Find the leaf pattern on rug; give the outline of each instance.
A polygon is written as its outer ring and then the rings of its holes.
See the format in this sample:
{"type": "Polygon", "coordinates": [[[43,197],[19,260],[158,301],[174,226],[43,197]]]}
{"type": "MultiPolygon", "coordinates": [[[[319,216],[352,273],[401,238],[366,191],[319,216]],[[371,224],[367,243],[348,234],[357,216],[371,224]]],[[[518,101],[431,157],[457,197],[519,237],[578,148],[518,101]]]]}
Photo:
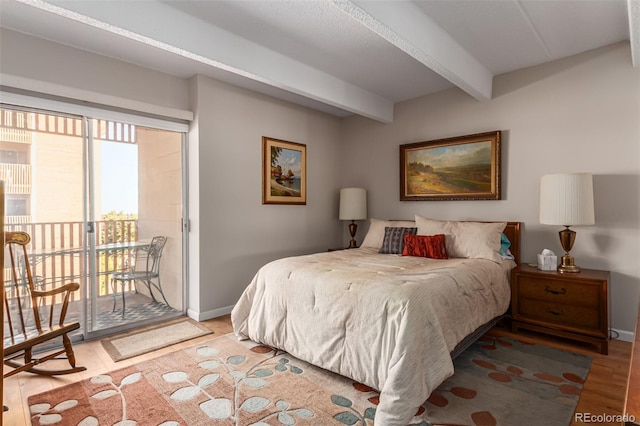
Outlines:
{"type": "MultiPolygon", "coordinates": [[[[105,390],[92,395],[92,398],[102,400],[110,398],[114,396],[120,396],[122,411],[122,420],[113,426],[132,426],[138,423],[127,418],[127,402],[122,389],[124,387],[138,382],[142,377],[141,373],[137,372],[129,375],[123,378],[119,385],[116,385],[113,381],[112,377],[108,375],[101,375],[91,378],[91,383],[111,386],[113,389],[105,390]]],[[[82,426],[90,426],[99,424],[98,420],[93,417],[86,417],[81,423],[82,426]]]]}
{"type": "Polygon", "coordinates": [[[525,381],[531,381],[551,386],[558,389],[562,394],[569,395],[579,396],[581,388],[572,383],[584,384],[584,380],[573,373],[565,372],[561,376],[557,376],[546,373],[535,373],[530,376],[525,376],[524,371],[516,366],[508,365],[502,372],[497,365],[482,359],[473,359],[472,362],[481,367],[492,371],[487,375],[492,379],[499,382],[506,383],[510,382],[516,378],[525,381]]]}
{"type": "MultiPolygon", "coordinates": [[[[215,384],[222,375],[218,372],[205,374],[199,378],[197,382],[191,380],[188,373],[180,371],[173,371],[162,375],[163,379],[170,383],[184,383],[185,385],[171,394],[171,399],[182,402],[191,400],[202,394],[206,396],[208,400],[200,404],[199,408],[212,420],[232,419],[239,426],[239,411],[243,410],[250,413],[258,413],[267,409],[274,402],[264,397],[256,396],[249,397],[240,403],[239,398],[239,390],[242,384],[254,389],[260,389],[268,386],[268,379],[276,374],[271,367],[278,373],[283,373],[289,371],[293,374],[303,374],[303,369],[291,364],[288,358],[281,358],[275,365],[272,361],[281,351],[262,345],[250,349],[256,353],[265,354],[272,353],[272,356],[249,366],[243,366],[248,358],[243,355],[234,355],[223,358],[215,348],[211,346],[199,347],[195,352],[200,356],[207,359],[198,363],[199,368],[206,370],[216,370],[221,369],[232,377],[235,388],[233,400],[221,396],[217,397],[213,395],[214,390],[207,389],[215,384]]],[[[252,424],[252,426],[266,425],[265,420],[275,417],[282,425],[292,425],[296,423],[295,416],[305,419],[313,417],[313,411],[303,407],[291,408],[289,401],[279,400],[273,404],[278,411],[266,413],[262,419],[252,424]]]]}
{"type": "Polygon", "coordinates": [[[78,404],[78,400],[66,400],[53,407],[47,403],[31,405],[30,411],[35,417],[39,419],[40,424],[46,425],[53,424],[60,422],[63,417],[60,413],[74,407],[78,404]]]}
{"type": "Polygon", "coordinates": [[[334,404],[349,410],[343,411],[335,415],[334,419],[345,425],[354,425],[360,421],[362,425],[366,425],[366,419],[374,420],[376,410],[372,407],[365,409],[363,413],[361,413],[353,407],[353,402],[349,399],[345,397],[337,395],[332,395],[331,400],[334,404]]]}
{"type": "MultiPolygon", "coordinates": [[[[342,425],[372,426],[380,400],[380,393],[371,387],[315,367],[282,351],[248,341],[238,341],[232,334],[57,389],[28,397],[33,426],[72,424],[81,426],[151,424],[165,426],[217,423],[228,425],[257,426],[337,424],[342,425]]],[[[486,336],[455,359],[455,374],[438,387],[418,410],[412,422],[413,426],[524,424],[566,425],[570,420],[591,362],[591,358],[503,337],[486,336]]]]}
{"type": "MultiPolygon", "coordinates": [[[[515,380],[533,382],[540,385],[553,387],[556,391],[565,396],[559,396],[554,399],[561,404],[575,404],[575,398],[579,397],[584,378],[572,372],[565,372],[559,375],[545,373],[527,372],[518,366],[509,364],[500,364],[482,358],[482,354],[488,354],[494,352],[500,352],[500,348],[509,349],[517,345],[525,347],[537,345],[527,342],[523,342],[509,338],[488,334],[481,337],[474,345],[477,351],[470,359],[471,363],[481,370],[488,370],[487,377],[496,382],[507,384],[515,380]]],[[[419,409],[415,416],[423,415],[427,410],[425,406],[444,408],[450,404],[453,397],[463,400],[472,400],[478,396],[478,391],[469,387],[459,386],[448,386],[446,381],[431,394],[424,406],[419,409]]],[[[353,408],[350,400],[336,395],[331,399],[334,404],[350,409],[334,416],[343,425],[367,425],[366,419],[375,420],[375,407],[368,407],[361,412],[353,408]]],[[[470,412],[467,421],[476,426],[490,426],[497,425],[498,421],[490,410],[470,412]]],[[[367,395],[367,401],[375,406],[379,404],[379,392],[364,384],[352,382],[353,388],[367,395]]],[[[414,426],[432,426],[430,422],[424,421],[414,426]]],[[[437,422],[438,426],[443,426],[443,423],[437,422]]]]}
{"type": "MultiPolygon", "coordinates": [[[[349,409],[336,414],[333,418],[340,423],[346,425],[354,425],[358,423],[364,426],[368,425],[367,420],[375,421],[376,407],[367,407],[361,412],[354,407],[354,402],[344,396],[336,395],[332,395],[331,400],[335,405],[349,409]]],[[[366,399],[372,404],[376,406],[379,404],[379,392],[369,386],[353,381],[352,386],[356,391],[373,395],[366,399]]],[[[420,417],[425,411],[424,407],[420,407],[415,415],[420,417]]],[[[418,424],[412,424],[408,426],[432,426],[427,422],[422,422],[418,424]]]]}
{"type": "MultiPolygon", "coordinates": [[[[141,377],[141,373],[135,373],[127,376],[121,381],[120,385],[116,385],[113,381],[112,377],[108,375],[99,375],[91,378],[90,383],[110,386],[112,389],[103,390],[92,395],[91,397],[98,400],[105,400],[115,396],[120,396],[122,411],[122,420],[113,426],[123,426],[136,425],[135,421],[127,419],[126,400],[122,391],[122,387],[138,382],[141,377]]],[[[62,412],[78,406],[78,400],[65,400],[53,407],[53,409],[48,403],[31,405],[29,411],[33,414],[32,418],[37,418],[41,425],[48,425],[62,422],[64,418],[62,412]]],[[[78,426],[95,426],[99,425],[98,419],[92,416],[87,416],[78,423],[78,426]]]]}

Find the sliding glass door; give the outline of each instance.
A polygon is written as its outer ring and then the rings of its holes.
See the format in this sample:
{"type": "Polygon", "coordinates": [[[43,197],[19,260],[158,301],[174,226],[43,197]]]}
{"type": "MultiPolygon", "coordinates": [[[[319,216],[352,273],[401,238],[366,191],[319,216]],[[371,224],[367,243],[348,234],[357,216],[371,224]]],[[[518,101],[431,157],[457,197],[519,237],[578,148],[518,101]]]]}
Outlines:
{"type": "MultiPolygon", "coordinates": [[[[31,235],[30,262],[36,289],[45,290],[70,282],[80,282],[86,278],[85,245],[85,183],[84,175],[85,153],[84,123],[82,117],[2,107],[0,111],[0,179],[4,180],[6,189],[5,231],[25,231],[31,235]]],[[[79,321],[84,317],[83,306],[84,285],[80,291],[72,294],[67,318],[71,321],[79,321]]],[[[11,294],[10,299],[27,300],[27,287],[24,283],[14,291],[24,294],[11,294]]],[[[9,286],[11,277],[9,264],[4,264],[4,285],[9,286]]],[[[26,276],[25,271],[21,270],[22,277],[26,276]]]]}
{"type": "Polygon", "coordinates": [[[82,321],[84,335],[89,338],[131,328],[184,314],[183,244],[182,221],[184,213],[183,169],[184,132],[138,125],[135,118],[104,119],[82,115],[70,115],[4,106],[0,109],[0,178],[6,182],[7,196],[6,230],[24,230],[32,235],[31,262],[37,286],[47,288],[73,281],[81,283],[81,291],[74,295],[68,317],[82,321]]]}
{"type": "Polygon", "coordinates": [[[120,329],[132,323],[140,324],[183,314],[184,302],[181,222],[183,217],[182,170],[183,133],[105,120],[92,119],[89,123],[92,136],[89,141],[91,187],[89,216],[94,232],[89,236],[95,240],[89,258],[94,264],[90,267],[95,271],[96,285],[90,289],[88,323],[89,332],[99,332],[116,327],[120,329]]]}

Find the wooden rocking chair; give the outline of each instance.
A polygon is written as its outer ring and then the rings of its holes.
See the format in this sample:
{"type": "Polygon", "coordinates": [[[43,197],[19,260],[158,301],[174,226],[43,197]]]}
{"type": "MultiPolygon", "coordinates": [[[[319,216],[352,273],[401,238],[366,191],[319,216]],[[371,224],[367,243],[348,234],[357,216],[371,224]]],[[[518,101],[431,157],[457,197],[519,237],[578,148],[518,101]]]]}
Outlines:
{"type": "Polygon", "coordinates": [[[43,291],[37,290],[34,285],[27,247],[31,239],[28,233],[22,232],[5,232],[5,246],[8,250],[11,281],[5,284],[4,308],[5,312],[5,330],[3,363],[13,369],[3,374],[5,378],[23,371],[45,375],[58,375],[74,373],[85,370],[85,367],[77,367],[74,353],[68,334],[81,326],[78,322],[65,324],[65,319],[71,294],[79,289],[79,283],[69,283],[61,287],[43,291]],[[63,348],[36,358],[32,355],[35,346],[52,340],[62,336],[63,348]],[[42,369],[38,365],[50,360],[55,359],[64,354],[71,367],[63,369],[42,369]],[[54,311],[57,301],[61,300],[59,317],[54,324],[54,311]],[[42,324],[41,316],[46,319],[46,310],[48,310],[48,326],[42,324]],[[50,304],[46,303],[50,296],[50,304]]]}

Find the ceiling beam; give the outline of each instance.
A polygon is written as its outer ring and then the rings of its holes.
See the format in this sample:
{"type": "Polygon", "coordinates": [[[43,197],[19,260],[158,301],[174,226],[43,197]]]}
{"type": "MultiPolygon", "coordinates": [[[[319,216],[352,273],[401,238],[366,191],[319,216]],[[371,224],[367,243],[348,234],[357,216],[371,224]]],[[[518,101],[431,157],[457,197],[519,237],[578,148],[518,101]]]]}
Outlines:
{"type": "Polygon", "coordinates": [[[358,0],[334,0],[333,4],[339,7],[342,11],[418,61],[478,100],[489,100],[492,95],[492,73],[463,48],[417,6],[412,1],[391,1],[387,2],[358,0]]]}
{"type": "Polygon", "coordinates": [[[265,87],[265,93],[274,95],[274,88],[278,89],[382,122],[388,123],[393,121],[393,102],[329,74],[315,69],[303,63],[184,13],[160,1],[121,2],[115,1],[99,2],[16,0],[22,3],[123,37],[123,42],[138,42],[198,62],[210,68],[213,76],[219,76],[221,71],[246,80],[255,88],[265,87]],[[126,7],[127,13],[122,12],[126,7]]]}
{"type": "Polygon", "coordinates": [[[630,44],[632,56],[632,62],[634,67],[640,67],[640,0],[627,0],[628,11],[630,44]]]}

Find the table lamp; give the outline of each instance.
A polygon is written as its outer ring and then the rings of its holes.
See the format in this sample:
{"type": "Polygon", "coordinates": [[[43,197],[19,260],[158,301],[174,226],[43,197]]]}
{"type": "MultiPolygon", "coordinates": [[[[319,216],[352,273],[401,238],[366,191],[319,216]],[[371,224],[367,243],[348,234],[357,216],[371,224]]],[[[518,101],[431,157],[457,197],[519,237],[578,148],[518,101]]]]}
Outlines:
{"type": "Polygon", "coordinates": [[[573,246],[576,236],[576,232],[569,229],[570,226],[581,225],[591,225],[595,224],[592,174],[588,173],[574,173],[572,174],[554,174],[542,176],[540,186],[540,223],[550,225],[562,225],[566,228],[559,232],[560,241],[565,253],[556,271],[563,273],[575,273],[580,272],[580,268],[576,266],[573,257],[569,254],[573,246]]]}
{"type": "Polygon", "coordinates": [[[350,243],[348,248],[357,248],[355,237],[357,230],[356,220],[365,220],[367,216],[366,189],[362,188],[344,188],[340,190],[339,220],[351,220],[349,226],[349,230],[351,237],[350,243]]]}

